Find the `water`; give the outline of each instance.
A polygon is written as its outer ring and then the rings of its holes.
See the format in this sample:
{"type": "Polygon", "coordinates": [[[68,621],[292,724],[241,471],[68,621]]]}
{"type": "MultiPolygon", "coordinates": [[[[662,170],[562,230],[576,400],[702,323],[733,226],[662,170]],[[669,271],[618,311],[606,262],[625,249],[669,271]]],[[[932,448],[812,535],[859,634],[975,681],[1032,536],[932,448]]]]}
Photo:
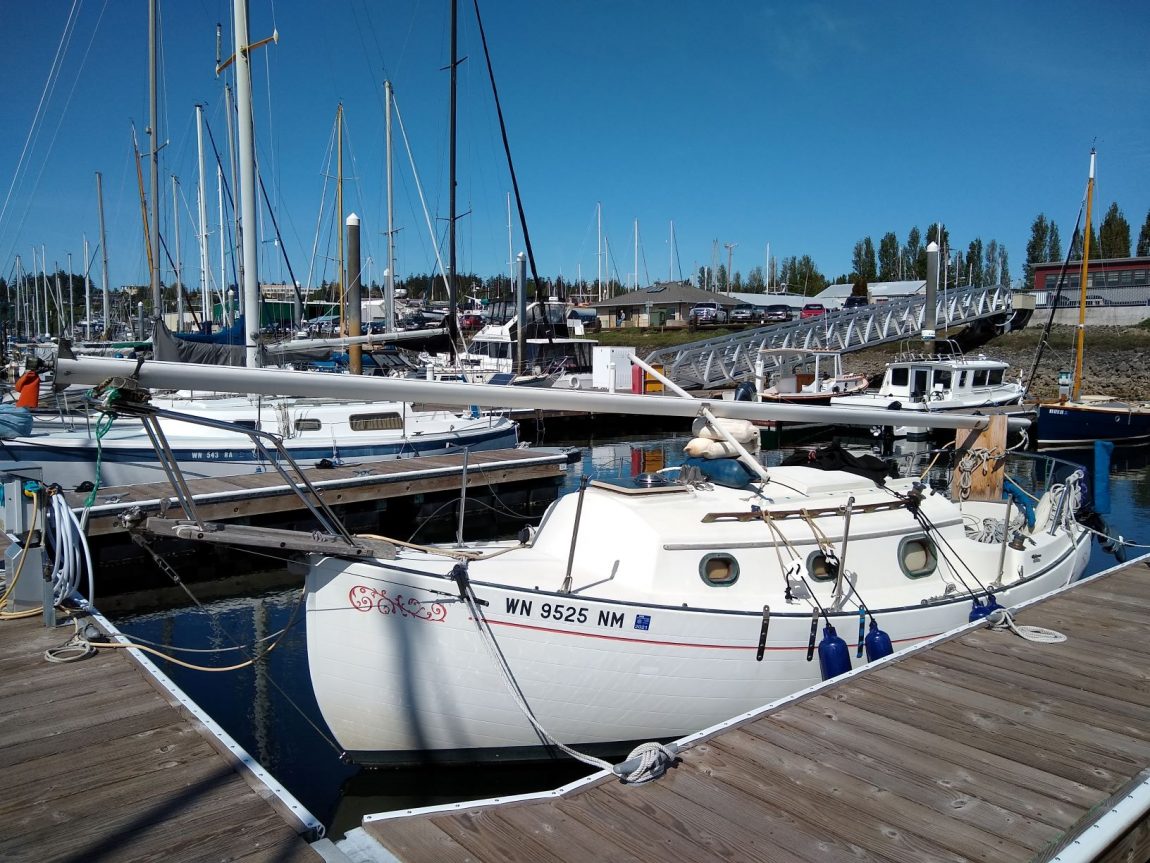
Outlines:
{"type": "MultiPolygon", "coordinates": [[[[176,682],[337,836],[357,826],[365,813],[520,793],[556,787],[591,772],[586,766],[570,760],[519,766],[370,770],[343,763],[323,723],[310,689],[300,591],[295,589],[141,615],[118,617],[115,621],[126,633],[160,644],[211,648],[212,653],[178,653],[185,662],[222,666],[240,663],[244,654],[231,648],[264,639],[278,639],[273,650],[257,668],[219,673],[196,672],[159,659],[159,664],[176,682]],[[294,619],[295,624],[285,635],[275,636],[294,619]]],[[[663,436],[653,440],[635,437],[561,442],[584,448],[583,462],[572,466],[564,491],[576,489],[583,474],[602,479],[622,478],[680,463],[686,436],[663,436]]],[[[1111,512],[1105,517],[1111,533],[1139,543],[1150,543],[1150,448],[1116,450],[1111,460],[1111,512]]],[[[1115,565],[1114,557],[1094,544],[1087,574],[1115,565]]],[[[1092,468],[1092,452],[1057,454],[1092,468]]],[[[777,463],[790,449],[768,452],[767,463],[777,463]]],[[[1144,553],[1142,548],[1131,548],[1128,556],[1144,553]]]]}

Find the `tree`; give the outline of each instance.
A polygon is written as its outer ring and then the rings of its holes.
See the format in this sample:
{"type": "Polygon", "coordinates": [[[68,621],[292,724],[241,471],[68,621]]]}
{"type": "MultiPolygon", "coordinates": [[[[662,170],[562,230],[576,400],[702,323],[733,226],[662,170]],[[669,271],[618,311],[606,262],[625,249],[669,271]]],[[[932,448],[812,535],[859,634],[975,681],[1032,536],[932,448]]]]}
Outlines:
{"type": "Polygon", "coordinates": [[[755,266],[750,271],[747,278],[745,287],[748,292],[757,293],[763,293],[765,289],[765,283],[762,266],[755,266]]]}
{"type": "Polygon", "coordinates": [[[708,269],[704,266],[700,266],[697,274],[695,287],[705,291],[709,287],[708,280],[708,269]]]}
{"type": "Polygon", "coordinates": [[[878,256],[878,281],[893,281],[898,279],[900,250],[897,236],[892,232],[888,232],[881,238],[878,256]]]}
{"type": "Polygon", "coordinates": [[[1010,274],[1007,250],[1005,246],[1001,246],[999,250],[999,261],[1000,283],[1009,289],[1011,286],[1011,278],[1010,274]]]}
{"type": "Polygon", "coordinates": [[[713,282],[714,290],[724,292],[728,291],[728,276],[725,264],[719,264],[713,282]]]}
{"type": "Polygon", "coordinates": [[[984,284],[993,286],[999,284],[998,259],[998,243],[993,239],[987,243],[985,250],[985,256],[983,268],[983,276],[984,284]]]}
{"type": "Polygon", "coordinates": [[[1048,245],[1046,255],[1046,261],[1055,262],[1062,259],[1062,251],[1059,230],[1057,224],[1052,221],[1049,223],[1048,240],[1048,245]]]}
{"type": "Polygon", "coordinates": [[[856,243],[853,251],[852,260],[853,274],[868,281],[874,280],[877,275],[877,267],[873,242],[869,236],[856,243]]]}
{"type": "Polygon", "coordinates": [[[827,280],[818,270],[816,265],[809,255],[804,255],[800,258],[793,256],[783,259],[780,271],[780,283],[786,285],[788,289],[808,296],[816,294],[827,286],[827,280]]]}
{"type": "Polygon", "coordinates": [[[1138,241],[1136,252],[1137,256],[1150,256],[1150,212],[1148,212],[1146,219],[1140,231],[1138,241]]]}
{"type": "Polygon", "coordinates": [[[919,229],[915,225],[909,232],[907,242],[903,249],[903,260],[906,268],[903,277],[908,279],[925,278],[925,255],[919,229]]]}
{"type": "Polygon", "coordinates": [[[1033,264],[1045,262],[1048,246],[1049,224],[1044,214],[1040,213],[1035,219],[1031,228],[1031,237],[1027,244],[1026,251],[1025,287],[1033,291],[1034,283],[1033,264]]]}
{"type": "Polygon", "coordinates": [[[983,244],[980,238],[975,238],[969,245],[966,257],[967,266],[970,276],[970,284],[981,287],[984,283],[983,260],[983,244]]]}
{"type": "Polygon", "coordinates": [[[1099,251],[1100,257],[1106,259],[1130,257],[1131,241],[1130,226],[1117,204],[1113,202],[1107,212],[1101,224],[1099,231],[1100,246],[1099,251]]]}

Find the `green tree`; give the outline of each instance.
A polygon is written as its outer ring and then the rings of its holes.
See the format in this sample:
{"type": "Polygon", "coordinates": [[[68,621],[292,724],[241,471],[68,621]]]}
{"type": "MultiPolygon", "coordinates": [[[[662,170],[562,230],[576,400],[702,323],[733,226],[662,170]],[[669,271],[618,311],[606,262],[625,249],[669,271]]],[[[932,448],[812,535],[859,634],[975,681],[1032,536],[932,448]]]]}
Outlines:
{"type": "Polygon", "coordinates": [[[852,259],[853,274],[868,281],[875,280],[877,273],[877,267],[873,242],[869,236],[855,243],[852,259]]]}
{"type": "Polygon", "coordinates": [[[1150,212],[1148,212],[1146,219],[1140,231],[1136,251],[1137,257],[1150,256],[1150,212]]]}
{"type": "Polygon", "coordinates": [[[1008,252],[1004,245],[999,248],[999,267],[1000,275],[999,282],[1007,288],[1011,288],[1011,280],[1008,257],[1008,252]]]}
{"type": "Polygon", "coordinates": [[[719,264],[713,282],[714,289],[725,293],[728,289],[728,276],[725,264],[719,264]]]}
{"type": "Polygon", "coordinates": [[[1054,262],[1062,260],[1062,250],[1059,230],[1056,222],[1050,221],[1048,235],[1048,244],[1046,254],[1046,261],[1054,262]]]}
{"type": "Polygon", "coordinates": [[[967,266],[969,271],[971,284],[977,286],[982,286],[984,282],[983,259],[983,244],[981,238],[977,238],[969,244],[966,256],[967,266]]]}
{"type": "Polygon", "coordinates": [[[993,286],[999,284],[998,257],[998,243],[993,239],[986,244],[983,271],[984,284],[993,286]]]}
{"type": "Polygon", "coordinates": [[[752,268],[747,277],[745,288],[748,292],[757,293],[763,293],[765,290],[765,283],[763,269],[760,265],[752,268]]]}
{"type": "Polygon", "coordinates": [[[898,279],[900,247],[896,234],[892,232],[887,232],[880,241],[878,256],[878,281],[893,281],[898,279]]]}
{"type": "Polygon", "coordinates": [[[919,229],[915,226],[910,229],[907,242],[903,248],[902,256],[904,265],[903,278],[910,279],[925,278],[925,254],[919,229]]]}
{"type": "Polygon", "coordinates": [[[708,286],[708,272],[706,266],[700,266],[697,274],[695,287],[705,290],[708,286]]]}
{"type": "Polygon", "coordinates": [[[1025,288],[1033,291],[1034,283],[1033,264],[1045,262],[1048,245],[1048,240],[1050,225],[1044,214],[1039,213],[1032,224],[1030,239],[1027,244],[1026,251],[1025,288]]]}
{"type": "Polygon", "coordinates": [[[783,259],[780,270],[780,284],[786,285],[789,290],[808,296],[814,295],[824,289],[828,284],[826,278],[822,275],[809,255],[804,255],[800,258],[793,256],[783,259]]]}
{"type": "Polygon", "coordinates": [[[1130,257],[1131,241],[1131,233],[1129,224],[1117,204],[1113,201],[1100,225],[1099,234],[1100,245],[1099,256],[1105,259],[1121,258],[1130,257]]]}

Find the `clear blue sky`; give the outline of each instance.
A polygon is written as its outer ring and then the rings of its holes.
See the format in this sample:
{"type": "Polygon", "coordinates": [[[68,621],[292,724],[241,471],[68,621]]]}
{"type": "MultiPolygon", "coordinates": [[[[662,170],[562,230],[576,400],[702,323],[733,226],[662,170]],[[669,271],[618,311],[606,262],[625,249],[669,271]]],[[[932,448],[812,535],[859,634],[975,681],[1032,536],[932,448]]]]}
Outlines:
{"type": "MultiPolygon", "coordinates": [[[[640,224],[639,283],[669,277],[671,223],[679,256],[672,272],[691,275],[732,242],[734,269],[743,273],[772,256],[810,255],[828,278],[850,271],[854,242],[894,230],[903,243],[910,228],[942,219],[956,248],[976,237],[1007,244],[1014,278],[1020,276],[1031,222],[1040,211],[1059,224],[1066,244],[1082,198],[1091,144],[1099,150],[1096,213],[1117,200],[1136,236],[1150,209],[1150,14],[1144,0],[1129,2],[978,2],[928,5],[905,2],[485,2],[483,14],[540,273],[595,280],[597,267],[596,203],[601,202],[611,275],[632,282],[635,220],[640,224]]],[[[323,195],[337,102],[346,108],[346,209],[362,216],[370,276],[380,279],[386,257],[382,80],[391,78],[436,229],[442,237],[447,210],[448,4],[443,0],[416,2],[251,0],[251,39],[279,30],[280,43],[257,53],[253,70],[259,160],[297,279],[333,277],[332,194],[323,195]]],[[[148,147],[146,0],[76,0],[77,16],[53,87],[45,93],[71,2],[0,4],[0,58],[0,275],[11,275],[14,257],[46,246],[49,266],[80,268],[82,234],[95,246],[98,230],[94,173],[102,171],[113,286],[147,282],[130,124],[148,147]]],[[[161,0],[162,229],[172,248],[170,175],[182,183],[180,246],[190,287],[199,283],[195,238],[195,102],[201,102],[218,141],[224,142],[223,86],[214,74],[215,24],[222,21],[230,43],[231,5],[217,0],[161,0]]],[[[507,271],[507,173],[471,1],[460,0],[459,209],[459,269],[489,275],[507,271]]],[[[395,158],[398,274],[432,272],[434,257],[403,144],[397,140],[395,158]]],[[[261,281],[286,280],[286,271],[270,241],[261,246],[261,281]]],[[[213,269],[219,269],[214,179],[208,192],[213,269]]]]}

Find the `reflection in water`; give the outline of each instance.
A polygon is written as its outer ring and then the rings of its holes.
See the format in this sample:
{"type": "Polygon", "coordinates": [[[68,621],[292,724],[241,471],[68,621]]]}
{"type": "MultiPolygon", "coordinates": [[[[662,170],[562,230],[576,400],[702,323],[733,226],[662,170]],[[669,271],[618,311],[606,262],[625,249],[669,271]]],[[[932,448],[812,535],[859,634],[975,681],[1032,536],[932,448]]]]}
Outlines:
{"type": "MultiPolygon", "coordinates": [[[[304,614],[299,614],[292,628],[256,670],[214,674],[192,671],[161,661],[164,670],[337,836],[356,826],[366,813],[551,789],[588,774],[589,768],[572,760],[466,768],[435,766],[404,769],[367,769],[345,763],[325,727],[312,694],[307,663],[304,614]]],[[[202,665],[232,665],[244,655],[235,646],[251,645],[278,632],[291,621],[301,594],[294,589],[253,597],[215,601],[204,605],[116,619],[123,631],[160,643],[215,650],[211,653],[179,656],[202,665]]],[[[648,439],[632,437],[562,442],[584,448],[582,461],[571,466],[563,491],[575,490],[583,474],[602,480],[626,478],[658,465],[679,465],[689,434],[648,439]]],[[[1150,537],[1150,491],[1147,474],[1150,449],[1116,450],[1112,462],[1110,529],[1130,539],[1150,537]]],[[[1114,564],[1114,559],[1094,545],[1087,572],[1096,572],[1114,564]]],[[[507,517],[491,529],[505,536],[513,535],[521,522],[507,517]]],[[[764,461],[773,466],[794,450],[790,447],[764,451],[764,461]]],[[[1058,454],[1092,468],[1092,452],[1058,454]]],[[[504,505],[511,511],[514,498],[508,494],[504,505]]],[[[454,537],[453,519],[451,525],[447,539],[454,537]]]]}

